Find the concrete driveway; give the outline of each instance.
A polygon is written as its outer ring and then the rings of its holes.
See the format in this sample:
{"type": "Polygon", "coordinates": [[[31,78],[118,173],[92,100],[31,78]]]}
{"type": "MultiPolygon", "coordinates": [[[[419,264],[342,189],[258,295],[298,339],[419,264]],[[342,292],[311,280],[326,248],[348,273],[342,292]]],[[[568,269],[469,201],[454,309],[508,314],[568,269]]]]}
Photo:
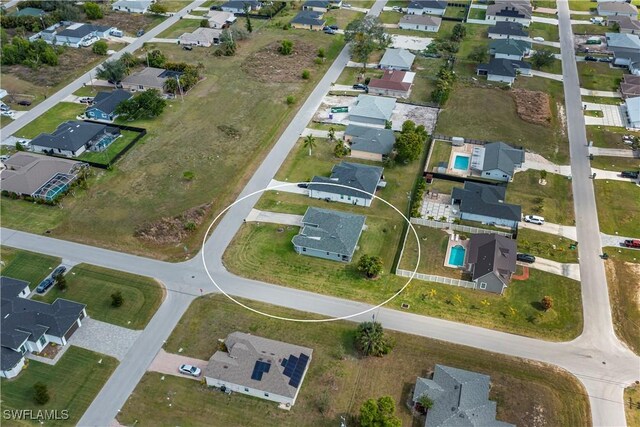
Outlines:
{"type": "Polygon", "coordinates": [[[302,227],[302,215],[297,215],[264,211],[252,209],[246,219],[247,222],[252,222],[269,223],[287,225],[302,227]]]}
{"type": "Polygon", "coordinates": [[[569,226],[557,224],[546,222],[542,225],[538,225],[522,221],[519,224],[519,228],[526,229],[530,229],[536,231],[542,232],[559,236],[567,238],[572,240],[576,240],[577,233],[575,226],[569,226]]]}
{"type": "Polygon", "coordinates": [[[583,96],[595,96],[604,97],[619,98],[621,97],[620,93],[611,91],[592,90],[588,89],[581,88],[579,93],[583,96]]]}
{"type": "Polygon", "coordinates": [[[274,190],[272,191],[284,192],[303,195],[308,196],[309,190],[305,188],[298,187],[295,182],[293,183],[272,179],[269,184],[267,188],[274,190]],[[277,186],[281,186],[281,187],[273,189],[272,187],[277,187],[277,186]],[[289,184],[290,185],[282,186],[285,184],[289,184]]]}
{"type": "Polygon", "coordinates": [[[433,41],[433,38],[423,37],[407,36],[401,35],[393,34],[391,35],[392,41],[392,47],[397,48],[401,48],[416,51],[423,50],[427,48],[429,44],[433,41]]]}
{"type": "Polygon", "coordinates": [[[621,111],[620,106],[616,105],[600,104],[583,102],[582,104],[585,111],[601,111],[604,117],[593,117],[585,115],[584,119],[586,125],[597,125],[621,127],[625,126],[621,111]]]}
{"type": "Polygon", "coordinates": [[[519,265],[527,266],[531,268],[551,273],[552,274],[563,276],[575,280],[580,281],[580,266],[576,263],[561,263],[536,256],[536,261],[533,263],[524,263],[518,262],[519,265]]]}
{"type": "Polygon", "coordinates": [[[110,356],[122,361],[143,331],[130,329],[103,322],[87,317],[82,322],[82,326],[77,330],[69,340],[69,344],[110,356]]]}
{"type": "Polygon", "coordinates": [[[589,147],[589,153],[595,156],[625,157],[626,158],[640,158],[640,153],[636,154],[632,149],[617,149],[594,147],[589,147]]]}
{"type": "Polygon", "coordinates": [[[541,77],[557,81],[563,81],[563,76],[559,74],[556,74],[544,72],[537,70],[531,70],[531,75],[541,77]]]}
{"type": "Polygon", "coordinates": [[[203,376],[195,377],[183,374],[178,371],[179,365],[186,364],[198,367],[202,372],[207,365],[208,361],[171,353],[167,353],[164,349],[160,349],[160,350],[150,365],[147,370],[180,377],[199,381],[203,376]]]}

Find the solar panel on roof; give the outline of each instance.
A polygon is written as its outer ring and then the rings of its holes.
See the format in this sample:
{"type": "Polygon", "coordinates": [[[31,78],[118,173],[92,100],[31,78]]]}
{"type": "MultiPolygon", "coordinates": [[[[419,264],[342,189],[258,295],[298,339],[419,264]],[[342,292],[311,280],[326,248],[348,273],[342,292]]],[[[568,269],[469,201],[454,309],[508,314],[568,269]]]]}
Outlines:
{"type": "Polygon", "coordinates": [[[281,366],[285,367],[287,363],[287,360],[288,359],[284,358],[281,363],[281,366]]]}
{"type": "Polygon", "coordinates": [[[260,361],[256,361],[251,377],[251,379],[259,381],[261,381],[263,373],[268,373],[270,369],[271,364],[266,362],[260,361]]]}
{"type": "Polygon", "coordinates": [[[283,372],[284,375],[290,377],[292,374],[298,362],[298,358],[295,356],[291,355],[289,358],[287,363],[283,372]]]}
{"type": "Polygon", "coordinates": [[[306,354],[301,354],[297,361],[296,365],[291,374],[290,377],[289,385],[297,388],[300,384],[300,382],[305,371],[309,358],[306,354]]]}

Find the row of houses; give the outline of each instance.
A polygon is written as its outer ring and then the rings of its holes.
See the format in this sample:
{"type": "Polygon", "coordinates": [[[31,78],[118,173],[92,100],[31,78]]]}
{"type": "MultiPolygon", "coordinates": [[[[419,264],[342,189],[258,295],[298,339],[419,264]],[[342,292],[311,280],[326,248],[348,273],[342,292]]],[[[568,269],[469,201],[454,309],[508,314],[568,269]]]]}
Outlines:
{"type": "Polygon", "coordinates": [[[488,36],[492,41],[489,47],[489,53],[491,57],[488,63],[479,64],[476,69],[477,75],[486,76],[488,81],[492,81],[506,83],[510,85],[514,83],[517,75],[532,76],[531,65],[522,59],[530,55],[531,51],[531,44],[528,33],[522,23],[511,21],[498,21],[495,25],[489,28],[488,32],[488,36]]]}
{"type": "Polygon", "coordinates": [[[57,23],[31,36],[28,40],[33,41],[37,39],[41,39],[48,43],[53,45],[73,47],[76,48],[89,46],[99,39],[107,38],[116,27],[81,23],[74,23],[66,22],[64,23],[57,23]]]}
{"type": "Polygon", "coordinates": [[[640,75],[640,36],[635,34],[627,33],[618,33],[608,32],[605,34],[608,51],[612,52],[614,56],[613,63],[614,65],[627,68],[632,75],[640,75]]]}

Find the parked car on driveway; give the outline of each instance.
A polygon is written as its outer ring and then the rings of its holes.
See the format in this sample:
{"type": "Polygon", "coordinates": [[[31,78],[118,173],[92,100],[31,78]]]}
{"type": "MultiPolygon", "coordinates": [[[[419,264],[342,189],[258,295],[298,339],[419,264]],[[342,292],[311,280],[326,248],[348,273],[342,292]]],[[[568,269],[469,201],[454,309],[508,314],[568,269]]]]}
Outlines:
{"type": "Polygon", "coordinates": [[[358,83],[360,84],[355,84],[351,87],[354,89],[359,90],[367,90],[368,88],[368,86],[364,84],[358,83]]]}
{"type": "Polygon", "coordinates": [[[36,289],[36,292],[41,294],[43,293],[53,285],[55,281],[52,277],[48,277],[42,281],[38,286],[36,289]]]}
{"type": "Polygon", "coordinates": [[[597,62],[598,60],[599,59],[593,56],[585,56],[584,59],[586,61],[590,61],[597,62]]]}
{"type": "Polygon", "coordinates": [[[336,31],[326,25],[323,29],[323,31],[324,33],[334,35],[336,31]]]}
{"type": "Polygon", "coordinates": [[[64,275],[67,269],[65,266],[59,266],[52,272],[51,277],[55,279],[56,279],[60,276],[64,275]]]}
{"type": "Polygon", "coordinates": [[[18,103],[18,105],[25,106],[30,106],[32,104],[31,101],[27,100],[20,100],[18,103]]]}
{"type": "Polygon", "coordinates": [[[145,34],[145,30],[144,29],[140,29],[136,34],[137,37],[140,37],[145,34]]]}
{"type": "Polygon", "coordinates": [[[336,25],[331,25],[328,27],[335,31],[336,30],[337,30],[340,28],[336,25]]]}
{"type": "Polygon", "coordinates": [[[623,178],[637,179],[640,175],[640,172],[638,171],[624,171],[620,173],[620,176],[623,178]]]}
{"type": "Polygon", "coordinates": [[[536,258],[533,255],[525,253],[518,253],[517,256],[517,261],[528,263],[534,263],[536,258]]]}
{"type": "Polygon", "coordinates": [[[94,98],[92,97],[83,97],[79,99],[80,104],[81,103],[90,104],[93,102],[94,98]]]}
{"type": "Polygon", "coordinates": [[[7,117],[14,118],[15,114],[15,112],[11,110],[7,110],[9,111],[2,111],[1,110],[0,115],[7,117]]]}
{"type": "Polygon", "coordinates": [[[632,248],[640,248],[640,239],[626,239],[628,240],[624,240],[621,244],[623,247],[632,248]]]}
{"type": "Polygon", "coordinates": [[[200,377],[201,372],[200,368],[190,365],[184,364],[179,367],[179,372],[183,374],[192,376],[196,377],[200,377]]]}
{"type": "Polygon", "coordinates": [[[598,62],[601,62],[608,63],[612,62],[612,58],[608,57],[600,57],[599,59],[598,57],[598,62]]]}
{"type": "Polygon", "coordinates": [[[543,217],[534,215],[528,215],[524,217],[524,221],[527,222],[534,224],[541,225],[543,225],[545,221],[545,219],[543,217]]]}

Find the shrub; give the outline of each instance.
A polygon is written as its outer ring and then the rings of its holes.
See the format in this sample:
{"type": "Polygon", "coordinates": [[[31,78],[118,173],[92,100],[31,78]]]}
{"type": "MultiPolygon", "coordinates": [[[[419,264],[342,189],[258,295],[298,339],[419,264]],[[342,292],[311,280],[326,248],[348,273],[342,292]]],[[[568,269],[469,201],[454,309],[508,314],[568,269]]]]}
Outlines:
{"type": "Polygon", "coordinates": [[[287,105],[291,105],[295,104],[296,101],[294,96],[293,95],[289,95],[288,97],[287,95],[286,101],[287,105]]]}
{"type": "Polygon", "coordinates": [[[376,256],[372,256],[367,254],[363,254],[360,259],[357,266],[358,270],[363,272],[368,278],[374,278],[381,274],[383,270],[383,263],[380,257],[376,256]]]}
{"type": "Polygon", "coordinates": [[[64,291],[66,290],[68,286],[64,275],[61,275],[57,277],[56,281],[56,285],[59,290],[64,291]]]}
{"type": "Polygon", "coordinates": [[[157,14],[163,14],[167,12],[167,9],[165,5],[156,2],[151,5],[148,10],[152,13],[157,14]]]}
{"type": "Polygon", "coordinates": [[[544,296],[541,301],[541,304],[545,311],[547,311],[553,307],[553,298],[549,296],[544,296]]]}
{"type": "Polygon", "coordinates": [[[116,292],[111,294],[111,298],[112,300],[111,305],[116,308],[120,307],[124,304],[124,299],[121,292],[120,291],[116,291],[116,292]]]}
{"type": "Polygon", "coordinates": [[[310,78],[310,74],[309,70],[303,70],[302,75],[302,79],[307,80],[310,78]]]}
{"type": "Polygon", "coordinates": [[[323,63],[323,59],[318,57],[317,56],[314,60],[314,63],[317,65],[319,65],[323,63]]]}
{"type": "Polygon", "coordinates": [[[318,50],[317,57],[321,58],[325,58],[325,50],[323,48],[319,48],[318,50]]]}
{"type": "Polygon", "coordinates": [[[199,26],[203,28],[209,28],[209,21],[206,19],[202,19],[200,22],[199,26]]]}
{"type": "Polygon", "coordinates": [[[194,172],[190,171],[185,171],[183,174],[183,178],[189,181],[194,179],[195,175],[194,172]]]}
{"type": "Polygon", "coordinates": [[[84,11],[87,16],[87,18],[91,20],[96,19],[100,19],[104,16],[103,12],[101,8],[98,4],[92,2],[88,2],[84,4],[84,11]]]}
{"type": "Polygon", "coordinates": [[[48,391],[47,385],[41,382],[36,382],[33,387],[34,392],[33,397],[35,403],[41,405],[46,404],[50,399],[48,391]]]}
{"type": "Polygon", "coordinates": [[[108,50],[108,44],[103,40],[99,40],[93,44],[92,49],[93,53],[100,55],[106,55],[108,50]]]}
{"type": "Polygon", "coordinates": [[[281,44],[278,50],[282,55],[290,55],[293,51],[293,42],[289,40],[286,39],[281,41],[281,44]]]}

